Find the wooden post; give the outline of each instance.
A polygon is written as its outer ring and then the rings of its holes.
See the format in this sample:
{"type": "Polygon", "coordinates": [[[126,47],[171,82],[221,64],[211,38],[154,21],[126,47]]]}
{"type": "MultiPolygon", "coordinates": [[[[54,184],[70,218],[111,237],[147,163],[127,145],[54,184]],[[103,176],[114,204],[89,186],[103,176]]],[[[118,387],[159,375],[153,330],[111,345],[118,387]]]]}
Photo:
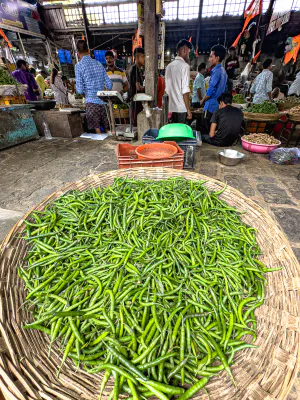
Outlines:
{"type": "Polygon", "coordinates": [[[156,16],[156,2],[152,0],[144,0],[144,37],[145,59],[145,93],[152,96],[154,99],[154,104],[156,105],[157,86],[158,64],[158,59],[157,61],[158,53],[158,19],[156,16]]]}

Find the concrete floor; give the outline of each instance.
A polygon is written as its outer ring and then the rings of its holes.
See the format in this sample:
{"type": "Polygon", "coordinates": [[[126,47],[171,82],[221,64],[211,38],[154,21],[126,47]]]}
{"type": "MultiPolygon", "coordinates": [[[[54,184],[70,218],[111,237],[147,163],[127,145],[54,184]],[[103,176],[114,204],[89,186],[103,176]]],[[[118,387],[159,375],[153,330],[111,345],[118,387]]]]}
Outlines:
{"type": "MultiPolygon", "coordinates": [[[[86,139],[54,139],[50,141],[41,139],[0,151],[0,242],[17,220],[45,197],[66,184],[88,175],[110,170],[117,169],[117,162],[115,154],[116,142],[111,139],[103,141],[94,141],[86,139]]],[[[293,166],[279,166],[271,163],[266,155],[248,153],[238,146],[233,147],[246,153],[247,158],[235,167],[226,167],[218,162],[217,154],[220,149],[208,145],[204,145],[197,150],[195,171],[225,182],[236,188],[256,202],[278,221],[287,236],[296,255],[300,262],[300,179],[300,164],[293,166]]],[[[298,378],[287,400],[293,400],[300,399],[300,372],[298,378]]]]}

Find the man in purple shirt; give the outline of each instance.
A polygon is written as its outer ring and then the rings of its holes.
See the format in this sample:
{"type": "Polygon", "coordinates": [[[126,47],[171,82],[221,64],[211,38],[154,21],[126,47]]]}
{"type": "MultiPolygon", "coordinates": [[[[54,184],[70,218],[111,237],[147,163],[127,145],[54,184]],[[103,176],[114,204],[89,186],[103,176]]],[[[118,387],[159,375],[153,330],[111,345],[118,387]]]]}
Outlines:
{"type": "Polygon", "coordinates": [[[36,94],[39,94],[39,88],[37,83],[33,75],[29,73],[28,68],[29,70],[29,66],[28,64],[25,60],[19,59],[17,62],[17,70],[12,72],[12,76],[15,77],[13,78],[22,84],[26,84],[27,85],[27,89],[24,94],[26,99],[27,100],[31,101],[35,101],[38,99],[37,98],[36,94]]]}

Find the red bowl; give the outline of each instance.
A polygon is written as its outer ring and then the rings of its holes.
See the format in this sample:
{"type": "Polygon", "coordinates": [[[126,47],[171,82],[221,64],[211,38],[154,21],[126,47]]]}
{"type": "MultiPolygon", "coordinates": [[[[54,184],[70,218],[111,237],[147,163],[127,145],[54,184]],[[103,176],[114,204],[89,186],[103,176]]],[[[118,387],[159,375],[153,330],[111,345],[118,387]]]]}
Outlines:
{"type": "Polygon", "coordinates": [[[135,151],[138,157],[138,159],[143,160],[153,160],[166,159],[170,158],[176,154],[177,150],[175,146],[169,144],[161,143],[150,143],[152,144],[147,144],[137,147],[135,151]]]}

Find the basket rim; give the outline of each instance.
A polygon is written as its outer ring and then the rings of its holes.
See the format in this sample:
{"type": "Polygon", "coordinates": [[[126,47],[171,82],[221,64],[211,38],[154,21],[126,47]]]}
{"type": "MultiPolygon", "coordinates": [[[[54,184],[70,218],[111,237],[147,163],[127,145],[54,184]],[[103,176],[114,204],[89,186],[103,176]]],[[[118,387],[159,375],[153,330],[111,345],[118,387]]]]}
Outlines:
{"type": "MultiPolygon", "coordinates": [[[[167,179],[173,175],[185,177],[188,179],[204,181],[209,184],[208,189],[211,190],[211,183],[215,190],[226,188],[224,192],[228,191],[237,196],[247,204],[259,211],[263,218],[274,225],[275,229],[279,230],[285,240],[284,244],[288,251],[292,253],[293,257],[293,264],[300,278],[300,266],[291,248],[289,241],[279,225],[263,208],[236,189],[230,186],[225,183],[198,173],[161,167],[156,168],[132,168],[124,170],[115,170],[87,176],[80,179],[75,182],[70,182],[61,189],[55,191],[29,210],[12,228],[3,241],[0,247],[0,262],[3,261],[3,251],[7,249],[10,241],[23,225],[26,218],[35,210],[42,209],[48,204],[65,194],[74,189],[75,184],[77,190],[89,190],[81,185],[89,179],[94,178],[93,184],[88,187],[101,186],[101,177],[111,179],[117,176],[126,176],[131,173],[134,178],[135,171],[138,175],[143,169],[146,177],[137,177],[137,179],[151,179],[156,180],[167,179]],[[162,176],[156,176],[155,173],[160,174],[161,172],[162,176]]],[[[297,348],[297,352],[293,361],[294,367],[288,377],[281,383],[278,391],[278,395],[267,397],[271,400],[281,400],[285,399],[291,388],[297,375],[300,363],[300,343],[298,339],[297,348]]],[[[300,315],[300,310],[289,315],[299,319],[300,315]]],[[[3,320],[0,312],[0,326],[3,320]]],[[[1,306],[2,298],[0,298],[0,310],[1,306]]],[[[106,182],[104,186],[108,184],[106,182]]]]}

